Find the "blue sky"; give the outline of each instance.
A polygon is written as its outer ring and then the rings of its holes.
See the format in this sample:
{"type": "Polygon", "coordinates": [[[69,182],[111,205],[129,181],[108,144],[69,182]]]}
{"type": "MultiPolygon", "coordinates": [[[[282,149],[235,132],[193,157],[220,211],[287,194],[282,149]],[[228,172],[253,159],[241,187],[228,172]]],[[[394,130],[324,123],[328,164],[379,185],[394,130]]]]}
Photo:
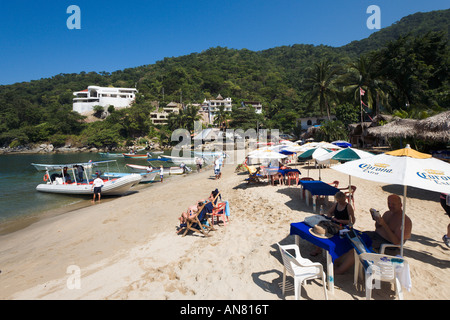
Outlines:
{"type": "Polygon", "coordinates": [[[257,51],[284,45],[303,44],[342,46],[352,41],[365,38],[375,31],[367,29],[366,22],[370,15],[365,12],[370,5],[378,5],[381,11],[381,28],[386,27],[412,13],[446,9],[450,7],[448,0],[347,0],[343,1],[329,0],[306,1],[302,0],[248,0],[244,1],[222,0],[131,0],[87,1],[83,0],[5,1],[0,5],[0,85],[51,77],[61,73],[97,72],[104,71],[110,72],[153,63],[166,57],[176,57],[218,46],[239,49],[244,48],[257,51]],[[71,15],[65,12],[70,5],[77,5],[81,11],[81,29],[68,30],[66,22],[71,15]]]}

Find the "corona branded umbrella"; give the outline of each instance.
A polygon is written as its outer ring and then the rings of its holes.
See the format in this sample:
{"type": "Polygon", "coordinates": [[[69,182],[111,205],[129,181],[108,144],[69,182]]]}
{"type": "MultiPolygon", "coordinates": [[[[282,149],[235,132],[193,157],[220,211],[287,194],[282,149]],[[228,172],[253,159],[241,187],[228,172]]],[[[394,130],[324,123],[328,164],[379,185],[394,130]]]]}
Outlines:
{"type": "Polygon", "coordinates": [[[404,185],[403,198],[403,210],[402,225],[401,248],[401,254],[403,257],[404,226],[406,207],[406,200],[407,186],[410,186],[431,191],[442,193],[450,193],[450,164],[432,157],[431,155],[422,153],[412,149],[407,144],[406,148],[380,154],[375,156],[347,162],[343,164],[332,167],[334,170],[360,178],[373,181],[392,184],[404,185]]]}

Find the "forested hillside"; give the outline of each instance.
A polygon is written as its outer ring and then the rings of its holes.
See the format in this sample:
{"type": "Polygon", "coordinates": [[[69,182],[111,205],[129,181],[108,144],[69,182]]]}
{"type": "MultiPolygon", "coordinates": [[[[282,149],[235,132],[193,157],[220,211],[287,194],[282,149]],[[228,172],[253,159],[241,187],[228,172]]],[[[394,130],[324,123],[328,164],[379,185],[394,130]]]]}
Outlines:
{"type": "Polygon", "coordinates": [[[150,122],[149,113],[154,110],[153,101],[165,104],[171,101],[181,101],[186,105],[197,103],[220,94],[224,97],[232,97],[234,106],[232,114],[220,114],[216,124],[222,124],[227,119],[231,119],[231,125],[247,128],[255,126],[257,122],[268,128],[278,128],[285,132],[299,133],[294,123],[296,118],[316,114],[336,114],[341,121],[337,126],[359,120],[359,86],[365,90],[365,112],[369,115],[380,111],[390,113],[396,112],[412,117],[423,117],[449,108],[449,41],[450,9],[427,13],[418,13],[404,18],[396,24],[372,34],[369,38],[338,48],[297,44],[274,48],[256,52],[244,49],[240,50],[218,47],[180,57],[166,58],[153,64],[112,72],[61,74],[50,78],[4,86],[0,86],[0,146],[13,146],[44,141],[49,141],[56,145],[62,145],[69,139],[76,144],[94,146],[115,146],[139,136],[158,137],[162,142],[167,141],[170,131],[178,127],[192,128],[190,122],[196,118],[196,108],[189,108],[177,118],[172,118],[167,126],[154,127],[150,122]],[[72,112],[73,92],[85,89],[90,85],[124,87],[135,87],[140,91],[135,105],[127,109],[114,111],[104,122],[85,123],[79,114],[72,112]],[[261,101],[264,109],[262,117],[238,108],[246,100],[261,101]]]}

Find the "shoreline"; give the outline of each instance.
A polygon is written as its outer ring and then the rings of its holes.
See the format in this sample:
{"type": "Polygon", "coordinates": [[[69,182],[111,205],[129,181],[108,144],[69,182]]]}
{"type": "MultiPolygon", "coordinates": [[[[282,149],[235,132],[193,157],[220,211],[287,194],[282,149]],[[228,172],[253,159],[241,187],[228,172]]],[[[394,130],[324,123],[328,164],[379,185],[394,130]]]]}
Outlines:
{"type": "MultiPolygon", "coordinates": [[[[225,164],[222,180],[214,180],[213,169],[204,169],[201,173],[178,177],[177,181],[161,183],[131,195],[39,221],[19,231],[0,237],[0,278],[4,288],[0,293],[0,299],[112,299],[201,300],[205,299],[246,300],[294,300],[292,286],[283,297],[281,290],[283,265],[276,243],[291,244],[295,240],[289,234],[290,223],[301,221],[312,214],[312,208],[299,198],[299,187],[272,186],[265,183],[248,185],[245,179],[248,175],[234,173],[234,164],[225,164]],[[216,226],[207,238],[190,233],[185,237],[175,233],[179,215],[196,201],[206,198],[216,187],[230,204],[232,220],[225,226],[216,226]],[[70,266],[78,266],[81,273],[81,288],[72,290],[67,285],[71,275],[66,269],[70,266]]],[[[405,257],[410,264],[413,287],[411,292],[404,291],[405,300],[432,299],[448,299],[450,287],[446,276],[450,267],[449,250],[440,239],[449,221],[434,194],[408,189],[407,211],[413,222],[413,237],[405,245],[405,257]]],[[[385,211],[387,194],[401,192],[401,187],[379,184],[352,177],[352,183],[358,186],[355,196],[356,228],[362,231],[373,229],[373,222],[367,210],[372,207],[385,211]]],[[[343,275],[336,275],[335,294],[328,297],[333,300],[364,300],[365,292],[354,289],[352,270],[343,275]]],[[[313,281],[302,289],[302,297],[308,299],[324,299],[321,281],[313,281]]],[[[320,170],[324,181],[340,180],[343,187],[348,181],[348,176],[328,168],[320,170]]],[[[393,300],[393,291],[389,284],[373,291],[373,298],[377,300],[393,300]]],[[[326,265],[325,256],[310,257],[309,253],[314,247],[302,239],[300,246],[302,256],[326,265]]],[[[305,176],[308,169],[311,177],[318,179],[318,171],[304,166],[296,166],[305,176]]],[[[292,284],[292,278],[288,277],[288,289],[292,284]]]]}
{"type": "MultiPolygon", "coordinates": [[[[50,218],[86,208],[87,208],[93,205],[91,201],[92,197],[81,197],[73,198],[80,200],[73,204],[67,205],[63,205],[60,207],[49,210],[44,210],[23,216],[16,216],[4,220],[0,226],[0,237],[26,228],[37,222],[50,218]]],[[[137,185],[132,188],[128,193],[121,196],[103,196],[101,203],[104,203],[116,200],[120,198],[132,195],[148,188],[151,188],[160,183],[159,180],[151,182],[137,185]]],[[[170,183],[171,181],[181,177],[183,175],[171,175],[164,178],[165,183],[170,183]]],[[[194,174],[198,172],[193,172],[189,174],[194,174]]],[[[59,195],[55,194],[56,198],[59,195]]]]}

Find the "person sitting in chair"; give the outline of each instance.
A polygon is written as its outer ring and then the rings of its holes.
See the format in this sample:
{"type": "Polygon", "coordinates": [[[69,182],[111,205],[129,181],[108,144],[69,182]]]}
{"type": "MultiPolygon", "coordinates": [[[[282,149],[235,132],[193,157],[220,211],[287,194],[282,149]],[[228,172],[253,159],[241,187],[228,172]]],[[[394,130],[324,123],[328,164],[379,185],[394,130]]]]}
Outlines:
{"type": "MultiPolygon", "coordinates": [[[[204,220],[205,217],[204,217],[206,213],[212,213],[214,208],[217,206],[218,198],[219,197],[217,197],[219,193],[218,189],[214,189],[211,193],[207,200],[199,200],[196,205],[189,206],[186,212],[183,212],[179,218],[180,222],[180,226],[187,223],[188,219],[189,219],[194,217],[197,213],[199,208],[205,204],[204,208],[203,209],[203,215],[199,216],[200,221],[204,220]]],[[[178,234],[181,230],[181,227],[177,232],[178,234]]]]}
{"type": "MultiPolygon", "coordinates": [[[[356,219],[355,218],[353,207],[347,201],[346,195],[340,191],[334,195],[336,201],[331,207],[326,214],[327,217],[331,218],[331,221],[335,222],[335,223],[340,225],[355,224],[356,219]]],[[[321,248],[317,246],[315,250],[309,254],[312,256],[316,256],[321,253],[321,248]]]]}
{"type": "MultiPolygon", "coordinates": [[[[381,216],[374,218],[375,222],[375,231],[368,231],[364,232],[372,239],[372,247],[375,251],[379,252],[382,244],[390,244],[399,245],[401,244],[402,224],[402,218],[403,212],[401,198],[397,195],[393,194],[388,197],[387,202],[389,210],[387,211],[381,216]]],[[[334,272],[337,274],[341,274],[348,270],[354,263],[354,255],[352,249],[337,260],[341,262],[334,272]]],[[[404,234],[404,242],[411,237],[412,225],[411,219],[405,215],[404,234]]],[[[387,248],[384,254],[396,256],[400,252],[399,248],[387,248]]]]}

